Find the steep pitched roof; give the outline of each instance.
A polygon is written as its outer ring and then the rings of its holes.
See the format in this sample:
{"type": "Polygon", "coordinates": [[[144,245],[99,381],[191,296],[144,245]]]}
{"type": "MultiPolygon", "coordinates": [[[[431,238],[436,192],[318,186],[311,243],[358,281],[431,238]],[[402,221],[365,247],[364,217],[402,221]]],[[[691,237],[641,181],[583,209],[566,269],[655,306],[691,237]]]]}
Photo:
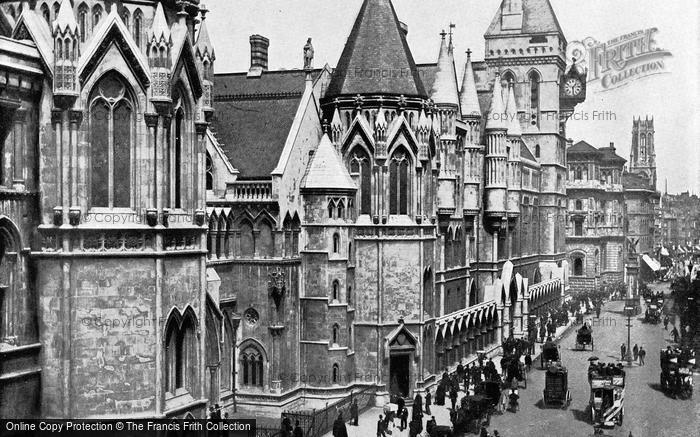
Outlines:
{"type": "MultiPolygon", "coordinates": [[[[271,173],[278,163],[301,101],[305,87],[305,78],[303,72],[293,70],[264,72],[259,78],[247,78],[247,72],[230,74],[219,74],[215,76],[213,128],[224,152],[232,163],[240,172],[242,178],[269,178],[271,173]]],[[[312,77],[315,81],[322,70],[318,69],[312,72],[312,77]]]]}
{"type": "Polygon", "coordinates": [[[435,103],[440,104],[447,104],[459,106],[459,96],[457,88],[456,73],[453,54],[445,38],[445,34],[443,30],[441,45],[437,65],[437,70],[434,83],[433,83],[430,96],[435,103]]]}
{"type": "Polygon", "coordinates": [[[524,141],[520,140],[520,157],[531,161],[537,162],[537,160],[532,153],[524,141]]]}
{"type": "Polygon", "coordinates": [[[506,121],[508,128],[507,134],[510,136],[521,136],[522,132],[514,93],[514,88],[511,82],[508,88],[507,93],[508,95],[506,105],[506,111],[508,119],[506,121]]]}
{"type": "Polygon", "coordinates": [[[615,153],[616,148],[612,147],[605,147],[597,149],[602,155],[602,161],[613,162],[623,164],[627,162],[627,160],[620,156],[615,153]]]}
{"type": "Polygon", "coordinates": [[[300,188],[308,190],[319,190],[323,189],[334,190],[356,190],[356,186],[352,180],[340,156],[336,150],[327,134],[324,134],[308,166],[307,171],[301,181],[300,188]]]}
{"type": "Polygon", "coordinates": [[[485,129],[489,130],[500,129],[507,129],[507,126],[504,120],[505,116],[505,111],[502,96],[502,87],[499,73],[496,73],[491,98],[491,105],[486,122],[485,129]]]}
{"type": "Polygon", "coordinates": [[[504,30],[502,27],[502,20],[504,8],[513,0],[503,0],[485,35],[518,34],[550,33],[555,32],[563,34],[561,27],[551,5],[549,0],[518,0],[522,2],[522,28],[515,30],[504,30]]]}
{"type": "Polygon", "coordinates": [[[602,155],[600,151],[585,141],[580,141],[575,144],[567,149],[567,156],[576,155],[597,155],[595,156],[602,155]]]}
{"type": "Polygon", "coordinates": [[[12,38],[19,40],[30,40],[34,42],[41,56],[44,66],[49,74],[53,77],[54,57],[54,40],[50,28],[45,19],[34,10],[25,7],[17,22],[12,33],[12,38]]]}
{"type": "Polygon", "coordinates": [[[199,56],[203,56],[208,52],[212,60],[215,60],[215,53],[213,44],[211,41],[207,27],[204,13],[203,13],[200,27],[196,41],[196,52],[199,56]]]}
{"type": "Polygon", "coordinates": [[[471,60],[471,52],[469,49],[467,52],[467,62],[466,60],[464,75],[461,87],[460,96],[461,111],[463,115],[480,116],[482,113],[477,94],[476,86],[473,68],[471,60]]]}
{"type": "Polygon", "coordinates": [[[74,15],[70,0],[63,0],[60,5],[58,14],[53,24],[54,33],[57,31],[62,33],[66,33],[70,31],[77,34],[78,29],[78,25],[74,15]]]}
{"type": "Polygon", "coordinates": [[[326,96],[331,97],[341,95],[372,94],[388,94],[427,97],[424,87],[392,4],[390,0],[364,0],[329,85],[326,96]]]}

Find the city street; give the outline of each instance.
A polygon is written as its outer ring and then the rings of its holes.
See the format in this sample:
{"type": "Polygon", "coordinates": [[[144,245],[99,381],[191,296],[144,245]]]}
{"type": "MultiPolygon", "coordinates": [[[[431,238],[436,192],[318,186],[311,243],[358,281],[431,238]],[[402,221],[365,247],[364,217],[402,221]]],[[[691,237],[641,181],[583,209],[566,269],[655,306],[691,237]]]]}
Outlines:
{"type": "MultiPolygon", "coordinates": [[[[622,314],[624,301],[614,301],[606,304],[599,319],[594,321],[590,316],[585,317],[593,325],[595,350],[574,351],[576,329],[569,329],[559,342],[563,362],[569,372],[569,387],[573,401],[567,410],[542,407],[545,372],[539,368],[538,359],[529,375],[527,389],[520,389],[520,409],[518,413],[507,412],[502,415],[494,415],[491,420],[490,433],[498,429],[500,436],[550,436],[587,437],[593,435],[594,430],[590,422],[590,411],[588,407],[590,390],[587,378],[588,358],[592,355],[598,356],[602,362],[618,362],[620,355],[620,346],[627,338],[626,318],[622,314]]],[[[631,432],[634,437],[681,436],[700,435],[700,398],[696,392],[691,400],[675,400],[665,395],[658,387],[660,371],[659,350],[669,344],[671,324],[668,331],[664,331],[663,324],[654,325],[642,323],[644,308],[642,304],[642,313],[632,319],[631,344],[637,343],[647,349],[646,366],[635,364],[626,368],[627,378],[624,421],[622,426],[604,430],[606,436],[628,437],[631,432]]],[[[348,434],[352,437],[375,435],[378,415],[383,413],[380,408],[374,408],[361,415],[359,427],[348,426],[348,434]]],[[[449,424],[449,399],[445,407],[433,406],[432,413],[436,418],[438,424],[449,424]]],[[[652,284],[651,288],[668,293],[668,283],[652,284]]],[[[394,427],[391,437],[403,437],[409,434],[394,427]]],[[[696,385],[700,378],[695,376],[696,385]]]]}

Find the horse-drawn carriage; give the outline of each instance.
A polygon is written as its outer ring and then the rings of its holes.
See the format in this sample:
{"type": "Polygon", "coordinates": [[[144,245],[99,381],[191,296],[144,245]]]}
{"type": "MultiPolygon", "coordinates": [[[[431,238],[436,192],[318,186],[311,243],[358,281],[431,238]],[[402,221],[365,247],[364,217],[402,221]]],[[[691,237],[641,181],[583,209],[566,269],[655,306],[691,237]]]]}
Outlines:
{"type": "Polygon", "coordinates": [[[462,398],[459,408],[451,416],[454,432],[459,433],[478,433],[482,426],[489,426],[492,412],[493,413],[494,407],[490,398],[484,395],[475,395],[473,396],[466,396],[462,398]]]}
{"type": "Polygon", "coordinates": [[[541,350],[540,358],[541,364],[541,368],[543,369],[547,368],[553,364],[560,361],[559,348],[557,344],[552,341],[547,341],[542,345],[541,350]]]}
{"type": "Polygon", "coordinates": [[[606,368],[604,365],[600,368],[606,371],[602,373],[595,370],[589,370],[589,382],[591,390],[589,404],[591,412],[591,419],[594,426],[609,426],[622,425],[624,416],[625,372],[620,368],[610,366],[606,368]]]}
{"type": "Polygon", "coordinates": [[[661,306],[655,301],[650,301],[647,305],[645,312],[644,322],[649,323],[658,324],[661,320],[661,306]]]}
{"type": "Polygon", "coordinates": [[[571,404],[571,397],[568,385],[568,370],[560,364],[555,364],[548,368],[545,375],[545,387],[543,391],[543,406],[547,407],[551,405],[558,405],[565,409],[571,404]]]}
{"type": "Polygon", "coordinates": [[[576,350],[585,350],[586,346],[590,345],[592,351],[594,348],[594,342],[592,334],[592,329],[586,322],[582,327],[578,329],[576,337],[576,350]]]}
{"type": "Polygon", "coordinates": [[[503,377],[508,386],[511,386],[513,380],[517,381],[519,387],[521,382],[524,386],[523,388],[527,388],[527,372],[525,368],[525,364],[521,361],[519,356],[515,355],[504,355],[501,361],[501,365],[503,372],[503,377]]]}
{"type": "Polygon", "coordinates": [[[681,349],[669,349],[660,351],[661,372],[660,379],[661,388],[667,393],[675,398],[688,399],[692,398],[693,388],[693,371],[692,369],[695,364],[695,355],[694,350],[687,348],[681,349]]]}

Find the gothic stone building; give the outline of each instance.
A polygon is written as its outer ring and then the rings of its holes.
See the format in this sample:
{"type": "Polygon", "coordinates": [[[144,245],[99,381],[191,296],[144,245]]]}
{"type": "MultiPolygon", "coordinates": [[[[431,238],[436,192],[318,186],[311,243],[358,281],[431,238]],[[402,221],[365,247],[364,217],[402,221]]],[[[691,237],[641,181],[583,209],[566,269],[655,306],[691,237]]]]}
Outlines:
{"type": "Polygon", "coordinates": [[[560,300],[568,270],[565,244],[566,194],[565,118],[585,94],[585,72],[566,67],[566,40],[547,0],[504,1],[486,32],[486,60],[454,65],[454,35],[443,32],[436,63],[416,64],[406,41],[408,27],[399,21],[390,0],[364,0],[336,67],[268,71],[268,38],[251,35],[251,66],[247,72],[214,75],[214,117],[207,141],[208,284],[216,290],[221,312],[232,321],[235,344],[223,344],[233,355],[236,405],[245,412],[315,407],[346,395],[352,388],[375,387],[377,398],[388,399],[389,394],[411,396],[433,385],[444,369],[474,358],[478,349],[493,354],[504,337],[528,335],[528,327],[560,300]]]}
{"type": "Polygon", "coordinates": [[[548,0],[505,0],[486,32],[485,60],[467,61],[461,83],[456,78],[453,36],[444,34],[437,63],[416,65],[390,0],[364,0],[337,67],[268,72],[266,38],[251,36],[251,69],[243,73],[212,76],[215,54],[198,0],[28,1],[0,2],[0,93],[2,156],[0,202],[0,417],[205,417],[207,405],[239,406],[242,412],[272,413],[343,397],[355,388],[370,387],[381,401],[391,393],[410,396],[436,383],[437,374],[481,350],[495,354],[503,337],[527,335],[529,325],[561,298],[568,270],[565,246],[565,121],[585,93],[585,73],[567,66],[565,38],[548,0]]]}

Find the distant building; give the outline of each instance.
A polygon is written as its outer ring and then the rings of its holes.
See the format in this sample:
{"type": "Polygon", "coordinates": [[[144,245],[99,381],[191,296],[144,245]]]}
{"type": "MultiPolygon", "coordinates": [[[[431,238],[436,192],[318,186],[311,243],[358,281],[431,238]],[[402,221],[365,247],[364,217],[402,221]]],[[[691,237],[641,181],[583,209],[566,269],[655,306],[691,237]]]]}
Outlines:
{"type": "Polygon", "coordinates": [[[661,196],[657,221],[657,247],[661,247],[678,252],[681,254],[700,245],[700,197],[687,191],[679,194],[671,194],[665,193],[661,196]]]}

